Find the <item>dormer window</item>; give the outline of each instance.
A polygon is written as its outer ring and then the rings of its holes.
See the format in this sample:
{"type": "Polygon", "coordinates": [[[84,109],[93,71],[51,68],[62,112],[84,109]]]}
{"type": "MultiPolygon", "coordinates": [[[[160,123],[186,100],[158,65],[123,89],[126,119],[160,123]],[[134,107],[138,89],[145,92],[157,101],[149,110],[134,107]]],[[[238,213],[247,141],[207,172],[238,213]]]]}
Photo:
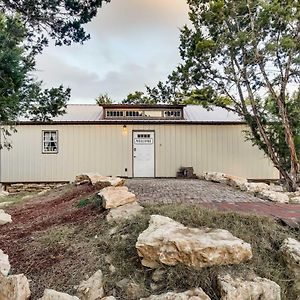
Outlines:
{"type": "Polygon", "coordinates": [[[128,105],[110,105],[104,106],[105,116],[106,119],[183,119],[183,111],[182,106],[175,106],[159,105],[147,106],[143,105],[132,107],[128,105]]]}

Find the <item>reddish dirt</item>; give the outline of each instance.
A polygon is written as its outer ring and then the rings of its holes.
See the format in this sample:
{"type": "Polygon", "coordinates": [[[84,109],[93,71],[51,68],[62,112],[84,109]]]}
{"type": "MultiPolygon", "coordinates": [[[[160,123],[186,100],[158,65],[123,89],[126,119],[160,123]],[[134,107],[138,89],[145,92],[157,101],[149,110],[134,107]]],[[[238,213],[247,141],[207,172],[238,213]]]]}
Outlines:
{"type": "MultiPolygon", "coordinates": [[[[31,268],[28,265],[28,245],[33,243],[34,239],[32,235],[40,231],[43,231],[59,225],[75,224],[83,223],[87,220],[98,215],[99,211],[91,208],[91,206],[87,206],[79,209],[75,205],[80,199],[84,199],[96,193],[99,189],[90,185],[74,186],[68,185],[56,189],[49,194],[38,198],[34,198],[22,204],[12,206],[6,209],[7,213],[11,214],[13,222],[0,227],[0,247],[9,257],[10,262],[14,270],[22,270],[23,274],[27,272],[22,267],[31,268]]],[[[56,245],[55,249],[47,249],[39,253],[34,253],[35,261],[41,262],[35,266],[36,268],[47,267],[59,260],[60,254],[66,250],[62,247],[56,245]],[[51,252],[51,260],[47,258],[51,252]]],[[[32,268],[29,272],[35,272],[32,268]]]]}

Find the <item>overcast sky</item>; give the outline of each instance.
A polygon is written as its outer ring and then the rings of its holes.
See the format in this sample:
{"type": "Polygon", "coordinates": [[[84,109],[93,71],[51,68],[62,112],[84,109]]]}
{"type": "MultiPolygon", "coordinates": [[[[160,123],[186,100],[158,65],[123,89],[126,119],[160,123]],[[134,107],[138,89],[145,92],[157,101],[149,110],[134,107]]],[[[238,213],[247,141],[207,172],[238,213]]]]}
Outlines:
{"type": "Polygon", "coordinates": [[[37,59],[37,72],[38,78],[44,81],[44,87],[53,87],[62,84],[72,89],[71,103],[94,103],[97,96],[102,93],[108,93],[114,100],[119,102],[130,92],[137,90],[144,90],[145,84],[153,86],[160,80],[165,80],[167,76],[180,61],[178,48],[179,44],[179,29],[188,22],[188,8],[185,0],[112,0],[112,2],[103,6],[94,20],[85,27],[91,35],[91,39],[82,45],[78,44],[67,47],[49,46],[37,59]]]}

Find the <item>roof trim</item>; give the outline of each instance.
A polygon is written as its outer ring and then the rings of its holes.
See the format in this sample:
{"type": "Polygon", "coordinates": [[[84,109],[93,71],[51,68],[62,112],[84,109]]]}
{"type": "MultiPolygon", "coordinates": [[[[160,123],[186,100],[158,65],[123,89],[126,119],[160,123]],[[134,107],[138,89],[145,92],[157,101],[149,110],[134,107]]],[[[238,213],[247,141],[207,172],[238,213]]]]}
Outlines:
{"type": "Polygon", "coordinates": [[[103,104],[99,106],[101,106],[105,109],[130,109],[135,108],[148,109],[171,109],[169,108],[176,109],[181,109],[185,107],[187,105],[175,104],[177,105],[158,104],[103,104]]]}
{"type": "Polygon", "coordinates": [[[16,125],[129,125],[140,124],[163,125],[168,124],[177,125],[236,125],[247,124],[243,121],[198,121],[176,120],[109,120],[105,120],[93,121],[55,121],[45,122],[31,121],[17,122],[16,125]]]}

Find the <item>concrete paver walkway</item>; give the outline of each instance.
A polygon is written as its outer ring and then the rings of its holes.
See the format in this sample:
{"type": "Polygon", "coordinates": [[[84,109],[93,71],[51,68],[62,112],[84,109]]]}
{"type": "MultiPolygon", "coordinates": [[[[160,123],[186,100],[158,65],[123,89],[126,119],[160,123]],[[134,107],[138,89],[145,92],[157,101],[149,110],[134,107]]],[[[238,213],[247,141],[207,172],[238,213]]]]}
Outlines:
{"type": "Polygon", "coordinates": [[[262,200],[247,193],[239,191],[226,185],[199,180],[173,179],[128,179],[125,184],[136,194],[141,203],[160,203],[164,204],[173,203],[190,203],[199,204],[208,208],[213,208],[222,211],[235,211],[245,213],[270,216],[274,217],[293,227],[300,227],[300,204],[280,204],[262,200]]]}

